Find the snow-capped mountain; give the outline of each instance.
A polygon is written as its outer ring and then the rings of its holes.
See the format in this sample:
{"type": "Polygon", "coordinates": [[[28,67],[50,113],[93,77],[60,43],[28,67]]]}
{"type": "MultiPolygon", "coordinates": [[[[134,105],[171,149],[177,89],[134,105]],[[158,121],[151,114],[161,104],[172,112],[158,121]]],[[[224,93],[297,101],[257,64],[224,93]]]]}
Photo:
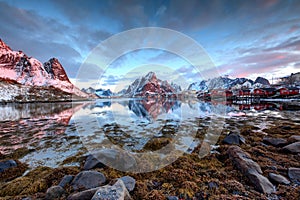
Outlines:
{"type": "Polygon", "coordinates": [[[252,88],[256,86],[255,84],[259,84],[261,86],[265,85],[269,85],[269,84],[268,80],[260,77],[257,78],[257,83],[250,79],[244,78],[239,78],[231,79],[227,77],[218,77],[211,79],[207,80],[203,80],[199,82],[195,82],[189,85],[188,90],[202,91],[206,92],[212,89],[239,89],[243,87],[246,88],[252,88]]]}
{"type": "Polygon", "coordinates": [[[141,97],[149,95],[156,95],[165,96],[169,94],[171,95],[175,93],[176,93],[179,88],[179,86],[175,85],[176,89],[171,86],[167,81],[163,81],[157,78],[155,73],[153,72],[149,72],[146,76],[137,79],[130,85],[129,86],[124,94],[124,96],[131,97],[141,97]]]}
{"type": "Polygon", "coordinates": [[[3,83],[5,81],[8,83],[12,84],[12,82],[25,86],[29,88],[34,87],[39,87],[50,90],[52,87],[63,92],[81,97],[87,97],[88,95],[80,90],[71,83],[63,67],[56,58],[51,58],[48,62],[42,63],[38,60],[32,57],[28,57],[26,54],[21,51],[14,51],[0,39],[0,79],[3,83]]]}
{"type": "Polygon", "coordinates": [[[113,94],[110,89],[106,90],[102,89],[97,89],[96,91],[95,89],[95,94],[99,97],[109,97],[113,95],[113,94]]]}

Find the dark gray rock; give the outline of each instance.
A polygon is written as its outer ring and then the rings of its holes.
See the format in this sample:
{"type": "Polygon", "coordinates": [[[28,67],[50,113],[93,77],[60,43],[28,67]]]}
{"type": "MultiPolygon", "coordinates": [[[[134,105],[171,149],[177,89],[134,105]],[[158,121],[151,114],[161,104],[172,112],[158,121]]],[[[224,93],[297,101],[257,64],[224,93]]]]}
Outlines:
{"type": "Polygon", "coordinates": [[[52,200],[57,199],[63,196],[66,192],[61,186],[53,186],[49,188],[48,187],[45,198],[47,200],[52,200]]]}
{"type": "Polygon", "coordinates": [[[75,176],[69,175],[65,175],[62,179],[58,185],[64,188],[67,184],[70,184],[74,177],[75,176]]]}
{"type": "Polygon", "coordinates": [[[300,140],[300,135],[293,135],[288,138],[288,142],[291,143],[299,142],[300,140]]]}
{"type": "Polygon", "coordinates": [[[125,185],[122,180],[118,179],[118,180],[113,186],[109,185],[104,186],[100,187],[94,195],[91,200],[130,200],[132,199],[125,185]]]}
{"type": "Polygon", "coordinates": [[[291,181],[295,183],[300,184],[300,168],[289,168],[288,171],[288,175],[291,181]]]}
{"type": "Polygon", "coordinates": [[[72,194],[69,196],[68,196],[67,200],[91,200],[91,199],[94,195],[96,192],[100,187],[96,187],[98,188],[94,188],[80,192],[72,194]]]}
{"type": "Polygon", "coordinates": [[[277,147],[281,147],[287,144],[287,140],[282,138],[275,138],[265,137],[264,139],[263,137],[263,142],[266,144],[271,145],[277,147]]]}
{"type": "Polygon", "coordinates": [[[214,189],[218,188],[218,184],[215,182],[209,182],[208,185],[209,190],[210,189],[214,189]]]}
{"type": "Polygon", "coordinates": [[[95,168],[102,168],[106,166],[102,163],[96,158],[92,155],[89,155],[87,158],[83,168],[85,170],[89,170],[95,168]]]}
{"type": "Polygon", "coordinates": [[[133,191],[135,187],[136,181],[135,179],[129,176],[125,176],[120,178],[118,178],[122,180],[126,187],[129,192],[133,191]]]}
{"type": "Polygon", "coordinates": [[[257,163],[252,160],[250,155],[242,150],[240,147],[236,146],[232,146],[228,148],[227,153],[228,154],[230,159],[240,172],[241,171],[245,176],[249,177],[248,178],[259,192],[270,194],[270,193],[275,192],[274,186],[272,184],[267,178],[262,175],[262,171],[260,167],[257,163]]]}
{"type": "Polygon", "coordinates": [[[94,171],[83,171],[81,172],[75,176],[74,180],[71,183],[72,186],[74,190],[85,190],[98,187],[102,185],[106,182],[106,178],[105,177],[102,173],[94,171]]]}
{"type": "Polygon", "coordinates": [[[283,147],[283,150],[291,153],[300,153],[300,142],[296,142],[294,143],[293,143],[283,147]]]}
{"type": "Polygon", "coordinates": [[[269,178],[272,182],[280,184],[284,184],[286,185],[290,184],[290,181],[288,179],[281,175],[273,173],[269,173],[269,178]]]}
{"type": "Polygon", "coordinates": [[[233,133],[231,133],[225,137],[223,141],[223,143],[228,144],[235,144],[240,145],[240,143],[245,143],[245,140],[241,135],[233,133]]]}
{"type": "Polygon", "coordinates": [[[178,200],[180,199],[176,196],[169,196],[168,195],[167,200],[178,200]]]}
{"type": "Polygon", "coordinates": [[[17,165],[17,163],[13,160],[7,160],[5,161],[1,161],[0,164],[0,172],[2,172],[7,169],[14,167],[18,166],[17,165]]]}

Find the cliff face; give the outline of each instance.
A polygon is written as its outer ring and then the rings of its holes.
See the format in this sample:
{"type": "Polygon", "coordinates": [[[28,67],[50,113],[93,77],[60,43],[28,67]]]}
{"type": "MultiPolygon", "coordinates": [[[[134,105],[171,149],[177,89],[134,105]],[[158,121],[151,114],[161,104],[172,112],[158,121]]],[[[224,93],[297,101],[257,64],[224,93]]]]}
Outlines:
{"type": "Polygon", "coordinates": [[[71,83],[63,67],[57,59],[53,58],[43,64],[38,60],[32,57],[28,57],[26,54],[21,51],[14,51],[0,39],[0,79],[2,82],[5,81],[12,84],[12,82],[18,83],[22,85],[34,87],[41,87],[50,88],[52,87],[63,92],[76,95],[82,97],[87,97],[87,94],[81,91],[71,83]]]}

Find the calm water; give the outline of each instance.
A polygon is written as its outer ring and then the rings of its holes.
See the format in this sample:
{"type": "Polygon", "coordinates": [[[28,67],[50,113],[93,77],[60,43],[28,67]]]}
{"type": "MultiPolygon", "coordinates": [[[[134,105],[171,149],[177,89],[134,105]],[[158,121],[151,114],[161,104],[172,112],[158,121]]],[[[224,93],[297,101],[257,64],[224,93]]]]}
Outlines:
{"type": "Polygon", "coordinates": [[[66,162],[66,158],[104,149],[119,148],[137,154],[156,150],[153,141],[160,139],[168,139],[173,141],[172,146],[173,150],[189,153],[204,140],[212,146],[211,152],[215,150],[219,136],[224,129],[238,130],[226,123],[228,119],[233,119],[242,123],[248,123],[259,127],[258,132],[271,125],[267,117],[286,119],[293,119],[295,123],[299,123],[300,116],[299,112],[289,111],[290,106],[277,104],[263,104],[252,106],[237,106],[222,104],[221,102],[215,103],[192,101],[181,102],[168,100],[162,101],[154,100],[150,101],[129,99],[119,100],[100,100],[93,102],[72,104],[68,103],[13,104],[4,105],[0,107],[0,153],[8,154],[19,148],[27,148],[33,150],[20,160],[27,163],[33,168],[40,165],[54,167],[62,165],[78,165],[77,161],[66,162]],[[203,132],[202,140],[194,137],[199,132],[203,132]],[[251,121],[247,119],[255,117],[256,121],[251,121]]]}

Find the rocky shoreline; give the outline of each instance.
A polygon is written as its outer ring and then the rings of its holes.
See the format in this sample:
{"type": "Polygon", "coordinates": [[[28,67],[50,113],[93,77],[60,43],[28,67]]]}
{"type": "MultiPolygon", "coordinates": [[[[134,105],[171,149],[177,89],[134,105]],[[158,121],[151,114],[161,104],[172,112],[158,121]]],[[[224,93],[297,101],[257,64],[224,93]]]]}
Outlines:
{"type": "MultiPolygon", "coordinates": [[[[90,155],[79,155],[73,158],[69,158],[70,162],[76,160],[81,166],[62,166],[57,168],[41,167],[28,171],[28,166],[17,160],[28,153],[26,149],[18,150],[10,155],[0,155],[0,199],[67,199],[71,200],[82,199],[167,199],[171,200],[182,199],[284,199],[300,199],[300,133],[300,122],[295,119],[269,117],[267,121],[269,125],[261,130],[255,125],[265,121],[258,117],[249,117],[245,119],[236,118],[226,119],[227,126],[219,139],[217,151],[201,159],[198,156],[201,145],[205,145],[204,141],[190,154],[185,154],[173,163],[162,169],[153,172],[138,174],[121,172],[104,165],[90,155]]],[[[200,127],[196,137],[203,141],[205,130],[200,127]]]]}

